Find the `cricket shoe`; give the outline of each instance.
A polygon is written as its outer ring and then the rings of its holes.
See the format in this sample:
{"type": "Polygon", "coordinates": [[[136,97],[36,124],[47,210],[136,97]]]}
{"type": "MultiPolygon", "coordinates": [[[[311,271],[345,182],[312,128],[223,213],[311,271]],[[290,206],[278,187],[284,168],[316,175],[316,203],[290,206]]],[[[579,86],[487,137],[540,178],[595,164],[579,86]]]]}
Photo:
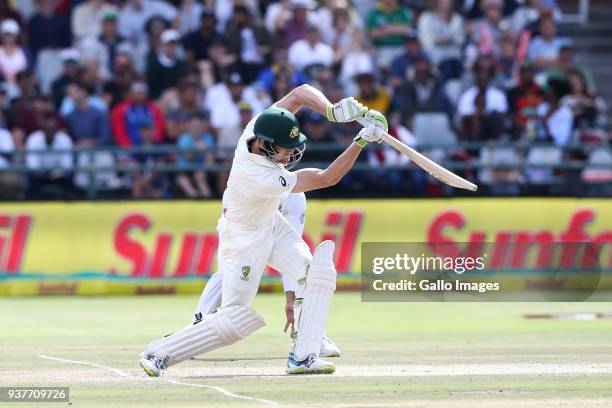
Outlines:
{"type": "Polygon", "coordinates": [[[295,360],[294,355],[291,351],[288,357],[286,372],[289,374],[331,374],[335,372],[335,364],[322,360],[313,353],[303,360],[299,361],[295,360]]]}
{"type": "Polygon", "coordinates": [[[341,353],[339,348],[331,339],[326,336],[323,337],[322,345],[320,353],[320,357],[340,357],[341,353]]]}
{"type": "Polygon", "coordinates": [[[159,377],[163,368],[163,360],[149,354],[145,353],[141,353],[141,358],[139,361],[140,365],[148,376],[153,377],[159,377]]]}

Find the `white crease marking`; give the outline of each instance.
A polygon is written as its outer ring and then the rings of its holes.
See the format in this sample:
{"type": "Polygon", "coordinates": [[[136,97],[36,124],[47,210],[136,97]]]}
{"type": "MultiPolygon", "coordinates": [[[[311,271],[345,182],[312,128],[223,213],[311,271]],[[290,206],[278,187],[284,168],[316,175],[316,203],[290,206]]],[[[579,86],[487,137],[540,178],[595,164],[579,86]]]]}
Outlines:
{"type": "MultiPolygon", "coordinates": [[[[214,390],[228,397],[253,401],[257,401],[266,404],[274,406],[279,406],[279,404],[274,401],[256,397],[251,397],[233,393],[221,387],[202,384],[190,383],[183,382],[159,377],[158,380],[177,385],[194,387],[214,390]]],[[[133,378],[143,380],[148,379],[134,375],[122,370],[111,367],[89,362],[54,357],[41,354],[37,356],[43,359],[68,363],[89,366],[106,370],[111,371],[124,378],[133,378]]]]}

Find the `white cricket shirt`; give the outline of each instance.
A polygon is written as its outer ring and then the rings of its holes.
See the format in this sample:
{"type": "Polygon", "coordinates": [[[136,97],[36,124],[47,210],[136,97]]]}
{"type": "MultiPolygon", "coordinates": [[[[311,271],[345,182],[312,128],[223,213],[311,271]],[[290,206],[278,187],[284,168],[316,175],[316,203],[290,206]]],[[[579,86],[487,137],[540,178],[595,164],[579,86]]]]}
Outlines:
{"type": "Polygon", "coordinates": [[[259,226],[271,223],[279,209],[281,201],[285,199],[295,186],[297,181],[297,174],[288,171],[278,166],[263,156],[249,152],[248,142],[255,138],[254,127],[257,116],[248,123],[239,140],[235,153],[227,187],[223,195],[223,212],[225,217],[232,221],[251,226],[259,226]]]}

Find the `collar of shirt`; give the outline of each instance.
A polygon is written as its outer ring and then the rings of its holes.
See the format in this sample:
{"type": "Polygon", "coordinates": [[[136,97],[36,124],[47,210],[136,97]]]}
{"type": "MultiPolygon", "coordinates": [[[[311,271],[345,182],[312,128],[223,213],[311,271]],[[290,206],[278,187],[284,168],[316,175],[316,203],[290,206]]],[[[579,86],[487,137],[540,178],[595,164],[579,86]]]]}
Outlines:
{"type": "Polygon", "coordinates": [[[248,143],[256,137],[253,135],[247,138],[246,138],[240,149],[244,156],[246,158],[257,164],[262,165],[266,167],[280,167],[274,163],[263,155],[252,153],[249,150],[248,143]]]}

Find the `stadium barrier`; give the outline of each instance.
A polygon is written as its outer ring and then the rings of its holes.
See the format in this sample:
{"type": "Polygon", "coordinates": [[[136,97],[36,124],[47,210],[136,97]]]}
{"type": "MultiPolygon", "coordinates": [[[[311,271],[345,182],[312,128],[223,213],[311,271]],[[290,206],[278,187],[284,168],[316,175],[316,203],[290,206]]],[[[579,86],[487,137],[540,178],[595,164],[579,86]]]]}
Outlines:
{"type": "MultiPolygon", "coordinates": [[[[207,277],[215,271],[217,245],[216,224],[222,205],[217,201],[148,202],[59,202],[3,204],[0,208],[0,296],[66,294],[75,295],[196,293],[200,291],[207,277]]],[[[304,238],[311,249],[324,239],[333,239],[336,243],[336,263],[339,274],[339,289],[358,289],[360,284],[360,242],[470,242],[477,240],[493,244],[523,237],[551,236],[556,241],[575,241],[612,242],[612,202],[604,199],[518,199],[326,200],[309,200],[304,238]]],[[[280,290],[280,281],[275,271],[267,270],[262,281],[262,290],[280,290]]],[[[604,262],[610,267],[610,259],[604,262]]]]}

